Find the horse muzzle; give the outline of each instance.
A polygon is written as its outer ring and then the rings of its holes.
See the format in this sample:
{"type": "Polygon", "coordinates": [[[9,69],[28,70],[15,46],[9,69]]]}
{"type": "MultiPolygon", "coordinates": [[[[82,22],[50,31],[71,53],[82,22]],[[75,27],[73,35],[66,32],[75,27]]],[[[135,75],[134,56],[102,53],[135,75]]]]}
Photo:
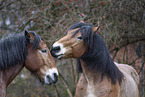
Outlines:
{"type": "Polygon", "coordinates": [[[62,57],[63,53],[61,53],[61,49],[60,46],[53,47],[53,45],[50,50],[51,55],[55,58],[59,58],[60,59],[62,57]]]}
{"type": "Polygon", "coordinates": [[[42,82],[41,80],[42,84],[46,84],[50,85],[57,82],[58,80],[58,73],[59,75],[57,68],[51,68],[44,71],[42,69],[41,72],[42,72],[44,76],[42,82]]]}
{"type": "Polygon", "coordinates": [[[46,75],[45,78],[44,84],[46,84],[50,85],[57,82],[58,80],[58,74],[56,73],[51,74],[53,75],[46,75]]]}
{"type": "Polygon", "coordinates": [[[67,50],[65,46],[64,48],[64,45],[61,43],[55,42],[52,46],[50,50],[51,53],[53,57],[58,58],[59,59],[63,57],[63,54],[64,56],[67,50]]]}

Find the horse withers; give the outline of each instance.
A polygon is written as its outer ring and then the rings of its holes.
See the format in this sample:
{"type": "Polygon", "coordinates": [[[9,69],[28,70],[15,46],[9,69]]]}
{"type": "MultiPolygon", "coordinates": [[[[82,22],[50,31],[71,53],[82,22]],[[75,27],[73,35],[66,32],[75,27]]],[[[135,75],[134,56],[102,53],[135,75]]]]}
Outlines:
{"type": "Polygon", "coordinates": [[[56,83],[58,78],[58,71],[55,63],[45,42],[43,40],[39,35],[32,31],[27,32],[26,30],[25,33],[26,34],[20,34],[12,35],[3,39],[0,40],[0,97],[5,97],[6,95],[6,89],[8,86],[21,70],[25,67],[31,72],[39,79],[42,84],[49,84],[56,83]]]}
{"type": "Polygon", "coordinates": [[[80,72],[82,72],[82,74],[80,78],[76,88],[75,97],[137,97],[139,96],[138,89],[139,80],[139,76],[136,71],[132,67],[128,65],[115,63],[111,58],[108,50],[103,39],[102,39],[96,31],[98,30],[98,27],[93,27],[92,25],[81,22],[79,23],[73,24],[68,30],[67,34],[59,40],[53,44],[50,51],[52,55],[53,56],[60,59],[61,58],[76,58],[78,63],[77,65],[79,68],[80,72]]]}

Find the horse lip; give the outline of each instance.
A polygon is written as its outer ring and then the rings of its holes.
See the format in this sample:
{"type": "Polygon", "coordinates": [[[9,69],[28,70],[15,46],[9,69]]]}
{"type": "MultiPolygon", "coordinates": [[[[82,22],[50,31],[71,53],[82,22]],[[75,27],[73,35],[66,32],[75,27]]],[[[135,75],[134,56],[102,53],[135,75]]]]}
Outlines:
{"type": "Polygon", "coordinates": [[[62,55],[60,55],[56,58],[61,59],[62,57],[62,55]]]}
{"type": "Polygon", "coordinates": [[[58,55],[54,54],[56,55],[51,55],[55,58],[61,59],[63,55],[63,54],[58,55]]]}

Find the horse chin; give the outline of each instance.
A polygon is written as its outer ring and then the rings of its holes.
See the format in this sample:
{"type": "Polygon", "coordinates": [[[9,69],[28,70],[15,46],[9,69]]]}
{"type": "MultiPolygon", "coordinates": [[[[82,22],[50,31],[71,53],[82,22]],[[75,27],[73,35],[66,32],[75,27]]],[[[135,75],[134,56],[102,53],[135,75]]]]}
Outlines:
{"type": "Polygon", "coordinates": [[[48,80],[42,79],[44,80],[41,79],[40,81],[42,85],[50,85],[54,82],[49,82],[48,80]]]}
{"type": "Polygon", "coordinates": [[[40,84],[45,85],[51,85],[52,83],[53,82],[49,82],[47,79],[47,81],[44,79],[39,81],[42,83],[40,84]]]}
{"type": "Polygon", "coordinates": [[[62,59],[62,55],[60,56],[56,57],[60,60],[62,59]]]}
{"type": "Polygon", "coordinates": [[[56,58],[60,60],[63,58],[63,59],[72,58],[72,57],[65,55],[61,55],[56,58]]]}
{"type": "Polygon", "coordinates": [[[58,78],[54,80],[50,79],[45,79],[44,84],[47,85],[55,84],[58,80],[58,78]]]}
{"type": "Polygon", "coordinates": [[[45,82],[47,83],[43,83],[46,85],[51,85],[53,83],[45,82]]]}

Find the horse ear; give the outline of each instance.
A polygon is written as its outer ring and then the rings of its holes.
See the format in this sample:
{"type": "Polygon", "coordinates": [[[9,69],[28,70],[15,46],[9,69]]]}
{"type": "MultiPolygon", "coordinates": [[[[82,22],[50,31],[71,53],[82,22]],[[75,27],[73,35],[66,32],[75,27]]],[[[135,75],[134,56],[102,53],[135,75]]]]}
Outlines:
{"type": "Polygon", "coordinates": [[[99,30],[100,26],[96,26],[98,27],[93,27],[93,34],[94,34],[99,30]]]}
{"type": "Polygon", "coordinates": [[[34,39],[34,38],[33,34],[32,34],[25,30],[25,36],[26,40],[30,43],[33,43],[34,39]]]}

